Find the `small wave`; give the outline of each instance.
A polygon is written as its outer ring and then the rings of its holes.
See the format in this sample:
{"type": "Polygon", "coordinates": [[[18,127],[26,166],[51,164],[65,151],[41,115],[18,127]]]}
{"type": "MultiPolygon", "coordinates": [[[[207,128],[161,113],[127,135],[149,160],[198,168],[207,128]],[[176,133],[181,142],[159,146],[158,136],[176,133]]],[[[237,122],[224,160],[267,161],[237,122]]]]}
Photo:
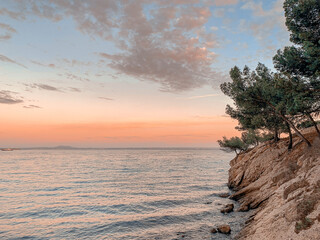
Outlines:
{"type": "Polygon", "coordinates": [[[117,233],[129,233],[134,231],[138,231],[157,227],[161,226],[161,227],[177,223],[182,223],[193,222],[198,221],[207,216],[212,215],[212,213],[208,211],[205,211],[193,214],[181,215],[170,215],[151,217],[143,218],[138,220],[126,221],[121,221],[113,222],[109,224],[101,224],[97,225],[87,228],[78,229],[77,234],[80,237],[91,236],[105,235],[117,233]]]}

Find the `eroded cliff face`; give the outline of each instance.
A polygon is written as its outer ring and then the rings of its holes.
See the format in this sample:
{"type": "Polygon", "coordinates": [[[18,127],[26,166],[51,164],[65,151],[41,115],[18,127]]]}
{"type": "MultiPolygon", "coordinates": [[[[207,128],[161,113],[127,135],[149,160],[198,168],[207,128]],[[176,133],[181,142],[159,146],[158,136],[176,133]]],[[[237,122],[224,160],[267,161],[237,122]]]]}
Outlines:
{"type": "Polygon", "coordinates": [[[304,132],[306,136],[313,144],[312,148],[301,142],[298,137],[294,137],[294,144],[296,145],[292,151],[288,153],[287,146],[288,140],[285,139],[276,144],[272,144],[268,143],[257,147],[239,156],[230,162],[231,168],[229,171],[229,187],[236,191],[230,198],[240,201],[241,207],[237,210],[242,211],[250,211],[252,215],[239,235],[239,239],[254,240],[272,239],[313,240],[320,239],[320,139],[313,130],[309,129],[304,132]]]}

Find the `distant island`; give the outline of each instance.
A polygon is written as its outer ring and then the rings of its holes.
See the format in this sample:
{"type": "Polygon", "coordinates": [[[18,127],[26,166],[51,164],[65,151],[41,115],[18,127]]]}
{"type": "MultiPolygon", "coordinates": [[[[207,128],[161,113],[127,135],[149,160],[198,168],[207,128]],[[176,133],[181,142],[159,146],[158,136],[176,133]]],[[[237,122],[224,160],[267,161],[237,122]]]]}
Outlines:
{"type": "Polygon", "coordinates": [[[19,149],[11,148],[1,148],[1,151],[10,151],[17,150],[19,149]]]}
{"type": "MultiPolygon", "coordinates": [[[[68,150],[83,149],[81,148],[71,146],[59,145],[60,146],[50,147],[36,147],[26,148],[22,148],[20,149],[27,150],[68,150]]],[[[84,148],[87,149],[89,148],[84,148]]]]}
{"type": "Polygon", "coordinates": [[[1,151],[6,151],[23,150],[66,150],[81,149],[79,148],[70,146],[66,146],[60,145],[61,146],[49,147],[39,147],[23,148],[7,148],[9,147],[0,148],[1,151]]]}

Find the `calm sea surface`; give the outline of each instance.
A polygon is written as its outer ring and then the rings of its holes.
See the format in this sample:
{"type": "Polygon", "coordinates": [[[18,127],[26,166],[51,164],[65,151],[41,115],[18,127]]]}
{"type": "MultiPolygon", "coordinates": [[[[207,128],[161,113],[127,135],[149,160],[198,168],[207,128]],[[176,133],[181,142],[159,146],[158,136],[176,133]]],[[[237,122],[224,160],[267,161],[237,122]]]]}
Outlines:
{"type": "Polygon", "coordinates": [[[226,215],[219,213],[223,205],[233,201],[217,197],[219,193],[228,192],[227,185],[229,162],[234,156],[218,150],[192,149],[155,149],[151,150],[131,149],[119,150],[24,150],[9,152],[0,152],[0,239],[186,239],[232,239],[239,229],[244,216],[239,213],[233,213],[226,215]],[[221,234],[214,235],[209,232],[212,227],[222,223],[229,223],[233,230],[232,236],[225,236],[221,234]]]}

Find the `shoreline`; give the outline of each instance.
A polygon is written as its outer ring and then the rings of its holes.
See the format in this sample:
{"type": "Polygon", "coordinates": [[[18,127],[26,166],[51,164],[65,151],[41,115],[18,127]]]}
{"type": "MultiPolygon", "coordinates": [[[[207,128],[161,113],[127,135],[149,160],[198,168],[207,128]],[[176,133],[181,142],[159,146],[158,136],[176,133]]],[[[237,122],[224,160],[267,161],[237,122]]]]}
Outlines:
{"type": "Polygon", "coordinates": [[[297,137],[294,138],[294,149],[289,153],[286,147],[287,139],[283,139],[276,143],[268,143],[260,145],[246,152],[241,154],[230,162],[229,178],[228,185],[234,192],[229,198],[238,201],[240,207],[234,211],[248,212],[249,217],[244,226],[238,235],[236,239],[244,240],[267,239],[284,239],[305,240],[320,239],[320,139],[312,129],[305,129],[305,133],[309,140],[313,142],[313,147],[307,147],[304,143],[300,143],[297,137]]]}

